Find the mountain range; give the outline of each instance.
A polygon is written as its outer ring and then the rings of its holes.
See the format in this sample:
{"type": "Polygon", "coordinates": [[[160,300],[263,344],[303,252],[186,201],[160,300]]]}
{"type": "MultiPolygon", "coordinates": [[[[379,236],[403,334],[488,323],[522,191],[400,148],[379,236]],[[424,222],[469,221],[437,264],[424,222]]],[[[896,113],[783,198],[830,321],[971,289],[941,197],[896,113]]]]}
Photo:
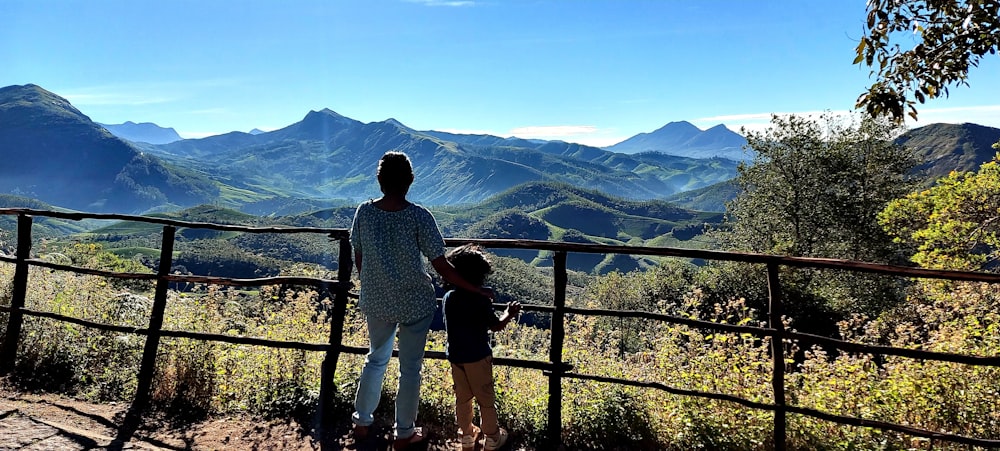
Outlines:
{"type": "MultiPolygon", "coordinates": [[[[0,192],[36,199],[64,208],[100,212],[137,213],[174,210],[205,203],[258,215],[283,215],[344,205],[380,195],[374,175],[379,156],[393,148],[411,156],[417,177],[409,196],[416,202],[440,206],[460,204],[470,206],[525,183],[559,183],[604,193],[614,198],[638,200],[669,199],[692,209],[718,211],[734,191],[730,183],[740,162],[752,157],[742,148],[746,140],[721,125],[703,131],[687,122],[672,122],[650,133],[642,133],[606,149],[564,142],[414,130],[393,119],[365,124],[327,109],[308,112],[301,121],[273,131],[234,132],[200,139],[185,139],[158,144],[149,136],[127,138],[124,129],[173,131],[150,123],[124,127],[96,124],[63,98],[35,85],[0,87],[0,157],[7,163],[0,167],[0,192]]],[[[922,169],[929,174],[974,169],[994,155],[988,144],[1000,140],[1000,129],[970,124],[935,124],[909,131],[899,141],[915,149],[926,161],[922,169]]]]}
{"type": "Polygon", "coordinates": [[[184,168],[173,166],[159,158],[144,153],[132,144],[113,135],[103,127],[93,122],[63,98],[34,85],[0,87],[0,173],[0,193],[13,194],[37,199],[63,207],[82,210],[130,212],[143,211],[155,206],[186,205],[208,202],[219,196],[219,188],[212,179],[184,168]]]}
{"type": "Polygon", "coordinates": [[[0,88],[0,154],[9,162],[0,191],[39,199],[66,208],[94,211],[137,212],[169,209],[207,203],[244,210],[256,214],[271,214],[291,204],[305,209],[336,202],[352,202],[379,195],[374,175],[378,158],[388,149],[404,150],[414,162],[416,180],[410,195],[416,201],[431,205],[471,204],[525,182],[561,182],[630,199],[654,199],[728,180],[734,176],[738,162],[722,158],[703,159],[648,152],[631,155],[573,143],[508,139],[485,135],[463,135],[414,130],[393,119],[365,124],[327,109],[309,112],[301,121],[274,131],[255,133],[233,132],[216,136],[158,144],[118,138],[57,95],[33,84],[0,88]]]}

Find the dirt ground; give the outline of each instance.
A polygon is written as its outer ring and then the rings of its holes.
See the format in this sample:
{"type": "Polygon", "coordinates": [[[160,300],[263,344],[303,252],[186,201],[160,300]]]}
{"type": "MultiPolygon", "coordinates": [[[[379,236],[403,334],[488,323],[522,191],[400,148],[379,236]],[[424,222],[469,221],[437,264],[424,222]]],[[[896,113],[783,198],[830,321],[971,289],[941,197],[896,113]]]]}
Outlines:
{"type": "MultiPolygon", "coordinates": [[[[181,427],[168,425],[147,419],[126,444],[114,440],[128,405],[113,405],[93,404],[58,395],[17,393],[6,388],[0,388],[0,451],[13,450],[222,450],[286,450],[290,451],[333,450],[391,450],[388,430],[362,443],[355,443],[351,436],[349,422],[338,426],[324,443],[313,433],[294,423],[280,421],[262,422],[249,418],[216,418],[181,427]]],[[[428,441],[408,449],[437,451],[461,449],[452,439],[439,431],[429,431],[428,441]]]]}

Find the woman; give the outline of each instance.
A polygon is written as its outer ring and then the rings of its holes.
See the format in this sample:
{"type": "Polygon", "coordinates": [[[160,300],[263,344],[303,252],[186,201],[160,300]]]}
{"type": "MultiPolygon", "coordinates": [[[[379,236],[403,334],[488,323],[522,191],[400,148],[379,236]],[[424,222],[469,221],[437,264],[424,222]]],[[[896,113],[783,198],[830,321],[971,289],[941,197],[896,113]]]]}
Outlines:
{"type": "Polygon", "coordinates": [[[445,257],[444,240],[433,216],[426,208],[409,202],[406,197],[414,176],[411,162],[405,153],[389,151],[381,157],[377,171],[377,177],[383,197],[360,204],[354,218],[350,239],[355,253],[355,261],[361,284],[359,306],[367,321],[370,347],[360,378],[352,418],[355,440],[363,440],[368,437],[374,411],[379,402],[386,367],[393,349],[393,339],[398,333],[400,370],[395,409],[394,449],[403,449],[426,438],[423,430],[415,425],[418,407],[422,365],[427,334],[437,306],[435,291],[430,275],[424,270],[423,258],[427,258],[444,280],[459,287],[493,298],[492,291],[475,286],[462,279],[445,257]]]}

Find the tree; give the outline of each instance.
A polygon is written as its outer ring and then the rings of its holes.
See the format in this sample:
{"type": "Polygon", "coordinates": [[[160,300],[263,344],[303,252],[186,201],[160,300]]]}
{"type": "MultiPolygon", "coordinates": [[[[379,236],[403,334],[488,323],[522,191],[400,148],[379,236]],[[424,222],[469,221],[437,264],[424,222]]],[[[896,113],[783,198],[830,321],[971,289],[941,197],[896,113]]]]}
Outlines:
{"type": "MultiPolygon", "coordinates": [[[[891,201],[908,193],[912,185],[906,176],[917,162],[911,152],[892,141],[901,128],[890,121],[863,116],[858,122],[826,114],[817,119],[796,116],[772,117],[771,127],[765,131],[746,133],[749,147],[756,153],[750,164],[741,164],[734,182],[739,189],[738,196],[727,205],[726,220],[720,230],[712,234],[726,247],[741,251],[808,257],[841,258],[881,263],[893,262],[898,258],[899,248],[878,224],[877,215],[891,201]]],[[[898,285],[892,280],[833,271],[789,270],[782,274],[782,286],[788,312],[804,328],[820,333],[834,331],[836,315],[851,312],[877,314],[900,298],[898,285]]],[[[761,279],[758,270],[731,265],[713,269],[719,273],[709,277],[712,295],[719,295],[718,303],[734,295],[748,296],[748,306],[766,312],[766,295],[749,281],[761,279]],[[749,299],[754,292],[761,297],[749,299]]]]}
{"type": "Polygon", "coordinates": [[[987,54],[995,55],[1000,45],[1000,0],[868,0],[868,11],[864,35],[857,46],[855,63],[868,65],[877,80],[857,100],[857,108],[864,108],[873,116],[889,115],[894,121],[903,122],[905,109],[915,120],[917,115],[915,103],[948,95],[948,85],[967,85],[968,72],[987,54]],[[912,47],[904,48],[901,42],[912,42],[912,47]]]}
{"type": "Polygon", "coordinates": [[[721,233],[724,245],[738,250],[796,256],[841,258],[879,262],[889,262],[896,253],[891,240],[877,223],[877,215],[887,203],[908,193],[912,185],[906,176],[916,163],[913,153],[891,141],[901,129],[887,121],[866,117],[856,124],[826,114],[815,120],[798,116],[772,117],[772,127],[764,132],[747,132],[748,147],[754,150],[755,156],[750,164],[740,164],[735,182],[741,192],[727,205],[726,232],[721,233]]]}
{"type": "Polygon", "coordinates": [[[879,220],[886,230],[896,241],[913,247],[916,251],[912,258],[915,263],[928,268],[966,270],[979,270],[991,268],[1000,257],[1000,152],[993,160],[983,164],[977,172],[954,172],[938,181],[935,186],[891,202],[879,216],[879,220]]]}

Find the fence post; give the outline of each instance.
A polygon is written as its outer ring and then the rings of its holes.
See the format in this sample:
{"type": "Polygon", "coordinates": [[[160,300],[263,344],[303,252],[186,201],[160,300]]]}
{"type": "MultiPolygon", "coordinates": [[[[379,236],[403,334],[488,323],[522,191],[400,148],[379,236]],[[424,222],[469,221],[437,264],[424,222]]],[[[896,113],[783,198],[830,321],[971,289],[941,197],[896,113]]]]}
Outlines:
{"type": "Polygon", "coordinates": [[[785,364],[783,345],[785,332],[782,320],[783,313],[778,265],[772,261],[767,264],[769,297],[769,319],[770,327],[776,331],[771,343],[771,349],[773,365],[772,386],[775,406],[773,430],[774,450],[779,451],[784,451],[786,447],[786,413],[785,409],[786,403],[784,386],[785,364]]]}
{"type": "MultiPolygon", "coordinates": [[[[336,410],[332,407],[336,388],[334,381],[335,374],[341,350],[348,295],[351,285],[351,276],[353,264],[352,248],[348,237],[340,237],[339,244],[338,278],[334,288],[334,303],[331,311],[329,341],[330,347],[327,351],[321,367],[321,382],[317,417],[319,422],[318,427],[321,432],[321,437],[327,435],[327,426],[334,424],[333,419],[327,417],[336,410]]],[[[328,440],[321,440],[321,445],[325,445],[328,440]]]]}
{"type": "Polygon", "coordinates": [[[565,332],[564,325],[564,312],[566,296],[567,275],[566,264],[567,251],[556,251],[553,260],[554,300],[553,301],[554,308],[551,318],[551,336],[550,361],[553,366],[552,370],[547,373],[549,380],[548,415],[548,431],[549,449],[555,449],[560,447],[562,442],[561,438],[562,420],[561,416],[562,400],[562,389],[561,385],[562,375],[565,371],[562,356],[565,332]]]}
{"type": "Polygon", "coordinates": [[[165,277],[169,275],[172,264],[172,258],[176,228],[167,224],[163,229],[163,235],[154,298],[148,326],[148,333],[144,347],[139,374],[137,380],[137,389],[132,405],[127,413],[123,428],[119,432],[118,439],[130,437],[137,427],[142,414],[148,406],[150,399],[156,359],[169,287],[169,282],[165,277]]]}
{"type": "Polygon", "coordinates": [[[25,307],[29,267],[26,260],[30,257],[31,243],[32,216],[19,213],[17,223],[17,247],[15,272],[13,280],[11,306],[2,350],[0,350],[0,374],[9,374],[14,370],[16,362],[16,355],[23,323],[23,314],[21,310],[25,307]]]}

